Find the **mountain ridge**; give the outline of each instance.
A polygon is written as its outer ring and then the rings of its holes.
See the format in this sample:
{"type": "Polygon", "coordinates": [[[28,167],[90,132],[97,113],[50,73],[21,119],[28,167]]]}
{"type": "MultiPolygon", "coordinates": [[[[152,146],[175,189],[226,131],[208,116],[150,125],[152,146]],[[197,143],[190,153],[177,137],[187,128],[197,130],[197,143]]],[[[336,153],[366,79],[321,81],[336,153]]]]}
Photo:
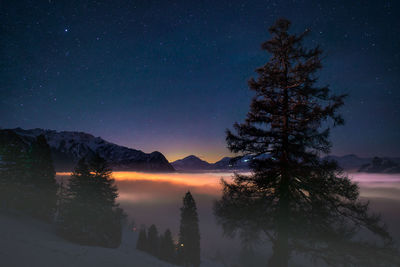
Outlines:
{"type": "Polygon", "coordinates": [[[101,138],[85,132],[63,131],[59,131],[38,128],[26,130],[19,128],[9,129],[0,130],[3,134],[9,130],[16,134],[28,145],[39,135],[44,135],[50,147],[56,171],[71,171],[79,159],[83,157],[90,157],[97,153],[101,156],[106,159],[110,166],[115,171],[119,171],[123,170],[130,171],[161,172],[173,172],[175,170],[162,153],[156,151],[149,153],[119,145],[109,142],[101,138]]]}
{"type": "Polygon", "coordinates": [[[231,162],[232,157],[224,157],[220,160],[214,163],[210,163],[194,155],[190,155],[186,157],[172,162],[171,161],[171,165],[178,171],[193,171],[216,170],[235,170],[248,169],[249,156],[247,156],[234,163],[231,162]]]}
{"type": "MultiPolygon", "coordinates": [[[[201,159],[194,155],[191,155],[184,158],[171,162],[175,169],[179,171],[194,171],[217,170],[249,170],[249,164],[251,160],[251,156],[246,156],[240,159],[235,163],[231,161],[234,157],[224,157],[220,160],[214,163],[210,163],[206,161],[201,159]],[[200,162],[201,160],[201,165],[196,163],[200,162]]],[[[375,157],[360,157],[354,154],[348,154],[343,156],[329,155],[322,158],[324,159],[333,160],[337,161],[340,167],[346,171],[350,172],[371,172],[371,170],[384,173],[387,172],[386,169],[370,168],[366,168],[371,165],[371,163],[375,157]]],[[[389,160],[389,162],[394,162],[400,164],[400,158],[393,158],[383,157],[384,160],[389,160]]],[[[392,165],[391,172],[399,169],[392,167],[395,165],[392,165]]]]}

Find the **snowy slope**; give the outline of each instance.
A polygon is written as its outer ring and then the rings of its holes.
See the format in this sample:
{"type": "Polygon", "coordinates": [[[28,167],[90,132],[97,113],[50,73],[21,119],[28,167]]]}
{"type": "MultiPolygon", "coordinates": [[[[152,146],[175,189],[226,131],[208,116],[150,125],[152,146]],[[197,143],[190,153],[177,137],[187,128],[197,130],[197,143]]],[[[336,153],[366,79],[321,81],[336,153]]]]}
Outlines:
{"type": "MultiPolygon", "coordinates": [[[[116,249],[96,247],[84,246],[71,243],[57,236],[52,225],[46,224],[18,214],[8,214],[0,213],[0,266],[15,267],[88,267],[92,266],[101,267],[170,267],[175,266],[159,260],[145,253],[135,250],[138,233],[126,229],[123,233],[123,238],[121,246],[116,249]]],[[[207,260],[202,260],[201,267],[222,267],[221,265],[207,260]]]]}
{"type": "Polygon", "coordinates": [[[0,258],[1,266],[14,267],[86,267],[90,266],[103,267],[128,267],[172,266],[135,249],[137,234],[129,231],[125,231],[123,243],[120,248],[114,249],[76,245],[68,242],[55,235],[54,231],[50,225],[43,223],[24,217],[17,218],[16,215],[6,215],[0,214],[0,258]]]}
{"type": "Polygon", "coordinates": [[[59,132],[51,130],[36,129],[24,130],[20,128],[11,129],[28,143],[32,141],[36,136],[43,134],[51,148],[54,164],[58,171],[71,170],[80,158],[86,156],[91,156],[96,152],[106,159],[113,168],[115,170],[155,171],[161,171],[165,172],[174,171],[173,167],[161,153],[156,151],[148,154],[141,151],[117,145],[106,141],[99,137],[94,137],[93,135],[81,132],[71,132],[65,131],[59,132]]]}

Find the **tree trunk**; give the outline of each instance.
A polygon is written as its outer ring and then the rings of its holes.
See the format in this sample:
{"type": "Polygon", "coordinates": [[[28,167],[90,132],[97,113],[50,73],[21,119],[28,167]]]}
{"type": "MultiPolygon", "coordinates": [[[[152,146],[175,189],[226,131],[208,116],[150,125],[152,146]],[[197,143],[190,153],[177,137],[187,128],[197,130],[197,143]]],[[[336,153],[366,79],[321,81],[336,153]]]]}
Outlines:
{"type": "Polygon", "coordinates": [[[276,240],[273,246],[273,252],[268,265],[272,267],[288,267],[289,251],[288,239],[289,209],[289,168],[289,104],[289,98],[287,84],[288,86],[288,68],[287,57],[285,56],[282,61],[284,76],[283,86],[282,117],[282,153],[280,161],[281,169],[281,179],[279,189],[279,198],[277,208],[277,223],[276,240]]]}

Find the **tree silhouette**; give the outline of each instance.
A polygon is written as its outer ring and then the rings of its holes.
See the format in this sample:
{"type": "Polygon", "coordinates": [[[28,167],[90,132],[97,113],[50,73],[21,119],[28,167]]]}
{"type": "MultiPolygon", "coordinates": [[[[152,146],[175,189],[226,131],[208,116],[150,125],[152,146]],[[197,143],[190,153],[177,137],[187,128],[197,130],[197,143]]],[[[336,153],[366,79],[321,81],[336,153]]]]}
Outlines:
{"type": "Polygon", "coordinates": [[[95,245],[107,247],[118,247],[121,241],[122,229],[122,221],[124,217],[123,211],[118,206],[115,201],[118,194],[117,189],[111,176],[111,172],[105,160],[96,154],[87,165],[85,158],[80,160],[71,176],[66,194],[66,199],[62,201],[63,206],[60,210],[59,221],[59,233],[66,238],[79,243],[89,245],[95,245]]]}
{"type": "Polygon", "coordinates": [[[269,261],[269,266],[288,266],[288,261],[293,251],[304,253],[316,260],[321,260],[330,265],[387,266],[397,259],[391,246],[391,238],[377,216],[368,214],[368,203],[359,202],[359,187],[343,174],[335,162],[320,159],[321,153],[328,153],[330,149],[328,122],[333,122],[333,126],[342,124],[343,120],[336,110],[343,105],[344,95],[336,96],[330,94],[328,86],[318,87],[316,73],[321,67],[320,56],[322,52],[319,47],[308,49],[303,46],[303,40],[309,31],[297,35],[288,33],[290,22],[285,19],[280,19],[268,30],[273,37],[262,45],[262,49],[271,54],[270,60],[263,66],[257,69],[258,78],[249,80],[249,87],[255,92],[245,122],[234,124],[236,134],[227,129],[227,147],[233,152],[254,157],[251,163],[252,175],[235,174],[232,184],[223,180],[223,198],[215,203],[214,211],[226,234],[232,235],[239,232],[243,238],[254,237],[262,233],[270,240],[273,246],[273,251],[269,261]],[[357,234],[366,231],[373,235],[376,242],[360,241],[357,234]]]}
{"type": "Polygon", "coordinates": [[[159,251],[159,247],[160,243],[159,238],[157,227],[153,224],[149,227],[148,231],[147,240],[147,251],[152,255],[158,257],[159,251]]]}
{"type": "Polygon", "coordinates": [[[29,184],[30,176],[29,172],[30,162],[28,151],[29,149],[23,140],[14,132],[10,130],[2,130],[0,133],[0,193],[1,207],[7,209],[11,209],[26,210],[31,189],[31,185],[29,184]]]}
{"type": "Polygon", "coordinates": [[[159,256],[161,260],[171,263],[175,263],[176,262],[175,251],[175,245],[173,241],[171,232],[168,228],[160,238],[160,251],[159,256]]]}
{"type": "Polygon", "coordinates": [[[1,159],[0,168],[0,176],[2,207],[17,209],[38,218],[49,222],[53,220],[57,198],[57,188],[54,169],[50,149],[44,136],[40,135],[29,144],[11,130],[2,130],[0,133],[0,155],[1,159]]]}
{"type": "Polygon", "coordinates": [[[30,182],[32,185],[31,198],[30,200],[32,209],[31,213],[36,217],[46,221],[53,221],[54,214],[56,209],[57,197],[57,184],[55,178],[55,173],[50,148],[44,136],[45,135],[39,135],[33,143],[29,151],[30,165],[29,171],[30,171],[30,182]]]}
{"type": "Polygon", "coordinates": [[[183,205],[181,208],[181,216],[179,236],[178,251],[178,255],[179,263],[185,266],[193,266],[197,267],[200,266],[200,234],[199,230],[197,209],[195,201],[192,196],[188,191],[183,199],[183,205]]]}
{"type": "Polygon", "coordinates": [[[147,246],[148,248],[147,241],[147,237],[146,230],[143,226],[143,228],[141,228],[139,234],[136,246],[136,249],[143,251],[147,251],[147,246]]]}

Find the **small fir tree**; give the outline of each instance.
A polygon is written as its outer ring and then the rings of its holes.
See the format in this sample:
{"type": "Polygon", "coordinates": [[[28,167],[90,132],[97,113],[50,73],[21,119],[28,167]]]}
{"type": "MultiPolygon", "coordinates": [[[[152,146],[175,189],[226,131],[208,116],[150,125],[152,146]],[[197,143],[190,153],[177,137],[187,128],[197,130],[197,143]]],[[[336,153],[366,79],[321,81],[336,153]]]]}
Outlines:
{"type": "Polygon", "coordinates": [[[156,257],[158,257],[159,253],[159,246],[160,242],[159,241],[159,237],[157,227],[153,224],[149,227],[147,237],[147,245],[148,245],[147,249],[148,253],[156,257]]]}
{"type": "Polygon", "coordinates": [[[148,250],[147,239],[146,229],[143,227],[142,229],[141,227],[139,234],[137,242],[136,247],[137,250],[146,251],[148,250]]]}
{"type": "Polygon", "coordinates": [[[175,245],[172,236],[171,232],[168,228],[160,238],[160,259],[167,262],[171,263],[175,263],[176,262],[175,251],[175,245]]]}

